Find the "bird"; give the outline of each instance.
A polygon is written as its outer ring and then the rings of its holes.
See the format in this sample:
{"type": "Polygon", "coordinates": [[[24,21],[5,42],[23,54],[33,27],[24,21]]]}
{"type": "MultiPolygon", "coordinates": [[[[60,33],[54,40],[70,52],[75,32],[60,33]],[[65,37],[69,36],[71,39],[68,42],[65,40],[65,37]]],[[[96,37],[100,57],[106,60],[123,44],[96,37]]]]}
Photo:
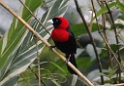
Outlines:
{"type": "MultiPolygon", "coordinates": [[[[61,52],[65,53],[66,57],[66,62],[70,61],[77,69],[76,58],[75,60],[76,48],[76,42],[75,37],[69,26],[70,26],[69,23],[69,22],[66,18],[58,16],[52,19],[53,23],[53,25],[54,29],[52,30],[51,37],[54,42],[55,46],[51,46],[52,48],[57,47],[61,52]]],[[[73,74],[77,75],[77,74],[72,68],[67,65],[67,68],[70,73],[73,74]]]]}

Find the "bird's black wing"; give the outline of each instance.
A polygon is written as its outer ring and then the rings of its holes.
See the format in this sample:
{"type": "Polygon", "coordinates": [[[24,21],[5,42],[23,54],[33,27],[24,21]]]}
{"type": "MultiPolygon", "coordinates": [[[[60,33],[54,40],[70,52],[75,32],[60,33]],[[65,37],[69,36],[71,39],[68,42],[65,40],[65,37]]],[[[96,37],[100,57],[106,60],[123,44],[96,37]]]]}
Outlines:
{"type": "Polygon", "coordinates": [[[73,52],[74,50],[76,54],[76,46],[77,46],[75,37],[73,33],[69,27],[68,27],[67,31],[69,32],[70,36],[69,40],[67,40],[71,43],[68,44],[71,45],[73,48],[73,52]]]}
{"type": "MultiPolygon", "coordinates": [[[[69,31],[70,36],[68,41],[64,42],[58,42],[54,41],[55,44],[57,48],[61,50],[63,53],[71,54],[74,53],[72,54],[76,53],[76,41],[74,35],[70,29],[71,28],[67,28],[68,33],[69,31]]],[[[63,33],[63,35],[64,35],[64,34],[63,33]]]]}

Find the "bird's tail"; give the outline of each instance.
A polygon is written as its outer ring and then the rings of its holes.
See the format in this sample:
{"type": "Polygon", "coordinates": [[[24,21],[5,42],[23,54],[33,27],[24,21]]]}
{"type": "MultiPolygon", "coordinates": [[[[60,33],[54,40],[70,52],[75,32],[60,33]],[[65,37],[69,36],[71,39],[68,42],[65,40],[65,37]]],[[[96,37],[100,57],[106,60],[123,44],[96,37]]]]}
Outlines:
{"type": "MultiPolygon", "coordinates": [[[[69,61],[77,68],[76,60],[75,59],[75,55],[73,54],[66,54],[66,59],[69,61]]],[[[72,74],[76,74],[77,76],[77,74],[72,68],[67,65],[68,71],[72,74]]]]}

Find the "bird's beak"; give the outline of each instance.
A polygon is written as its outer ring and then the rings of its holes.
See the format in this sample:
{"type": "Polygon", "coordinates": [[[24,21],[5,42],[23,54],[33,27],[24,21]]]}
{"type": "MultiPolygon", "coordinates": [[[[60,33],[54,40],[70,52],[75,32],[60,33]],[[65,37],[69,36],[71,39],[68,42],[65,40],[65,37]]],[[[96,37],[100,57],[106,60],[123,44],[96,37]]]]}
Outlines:
{"type": "Polygon", "coordinates": [[[47,21],[50,23],[53,24],[53,20],[51,19],[47,21]]]}

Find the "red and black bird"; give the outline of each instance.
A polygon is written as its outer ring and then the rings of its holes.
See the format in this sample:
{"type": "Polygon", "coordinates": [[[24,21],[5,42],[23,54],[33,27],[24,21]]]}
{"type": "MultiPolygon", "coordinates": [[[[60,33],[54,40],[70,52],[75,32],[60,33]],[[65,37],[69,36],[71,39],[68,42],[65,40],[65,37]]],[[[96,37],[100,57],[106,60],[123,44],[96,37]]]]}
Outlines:
{"type": "MultiPolygon", "coordinates": [[[[55,47],[56,47],[61,51],[66,54],[66,58],[68,62],[69,61],[76,67],[77,67],[76,60],[75,61],[76,46],[76,41],[74,35],[70,29],[69,27],[69,23],[67,19],[63,17],[56,17],[51,20],[53,20],[53,24],[54,28],[51,35],[53,40],[55,44],[54,48],[55,47]]],[[[74,72],[67,64],[67,67],[70,73],[72,74],[76,74],[75,70],[74,72]]]]}

